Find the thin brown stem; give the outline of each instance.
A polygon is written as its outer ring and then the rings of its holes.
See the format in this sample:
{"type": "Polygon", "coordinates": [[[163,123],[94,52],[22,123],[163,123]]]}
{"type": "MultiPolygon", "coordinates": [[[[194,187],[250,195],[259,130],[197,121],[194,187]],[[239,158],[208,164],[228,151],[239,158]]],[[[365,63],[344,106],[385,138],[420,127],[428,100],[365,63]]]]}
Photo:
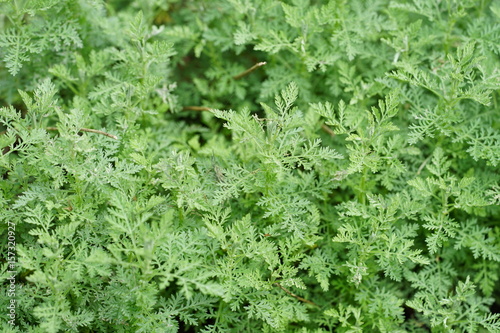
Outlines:
{"type": "Polygon", "coordinates": [[[186,106],[181,110],[186,111],[210,111],[211,109],[211,108],[200,106],[186,106]]]}
{"type": "Polygon", "coordinates": [[[297,295],[296,295],[284,287],[279,284],[277,282],[273,284],[278,287],[284,291],[291,296],[297,299],[302,302],[318,307],[319,307],[318,305],[313,302],[303,298],[297,295]]]}
{"type": "MultiPolygon", "coordinates": [[[[87,132],[91,133],[100,134],[111,138],[116,140],[119,138],[116,136],[99,130],[84,128],[80,128],[79,132],[80,131],[83,132],[87,132]]],[[[56,127],[47,127],[46,130],[51,131],[58,131],[58,128],[56,127]]]]}
{"type": "Polygon", "coordinates": [[[329,135],[333,137],[334,135],[335,137],[335,132],[329,127],[325,124],[322,124],[321,126],[322,130],[329,134],[329,135]]]}
{"type": "Polygon", "coordinates": [[[236,80],[237,80],[247,75],[256,69],[262,66],[266,65],[266,62],[259,62],[246,70],[237,75],[233,76],[233,79],[236,80]]]}

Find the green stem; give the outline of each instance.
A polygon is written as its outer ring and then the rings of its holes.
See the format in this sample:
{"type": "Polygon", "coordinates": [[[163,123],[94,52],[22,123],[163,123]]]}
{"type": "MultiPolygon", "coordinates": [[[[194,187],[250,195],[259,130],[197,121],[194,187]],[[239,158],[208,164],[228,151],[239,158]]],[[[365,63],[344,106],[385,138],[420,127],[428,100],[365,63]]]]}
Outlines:
{"type": "Polygon", "coordinates": [[[367,168],[365,165],[363,169],[363,174],[359,185],[360,191],[358,195],[358,200],[363,204],[367,203],[366,202],[366,182],[367,172],[367,168]]]}
{"type": "Polygon", "coordinates": [[[217,328],[218,323],[220,318],[221,318],[222,312],[224,305],[222,298],[219,303],[217,314],[215,319],[214,328],[217,328]]]}

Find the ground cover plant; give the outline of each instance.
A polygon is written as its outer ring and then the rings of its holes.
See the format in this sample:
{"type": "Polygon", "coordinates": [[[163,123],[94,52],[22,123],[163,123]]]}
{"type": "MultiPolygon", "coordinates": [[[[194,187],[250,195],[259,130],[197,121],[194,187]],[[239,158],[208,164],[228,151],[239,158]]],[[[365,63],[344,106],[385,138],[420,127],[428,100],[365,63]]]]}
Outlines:
{"type": "Polygon", "coordinates": [[[284,0],[35,0],[1,0],[0,5],[0,166],[1,272],[3,291],[0,299],[2,332],[500,332],[500,107],[500,3],[490,0],[284,0]]]}

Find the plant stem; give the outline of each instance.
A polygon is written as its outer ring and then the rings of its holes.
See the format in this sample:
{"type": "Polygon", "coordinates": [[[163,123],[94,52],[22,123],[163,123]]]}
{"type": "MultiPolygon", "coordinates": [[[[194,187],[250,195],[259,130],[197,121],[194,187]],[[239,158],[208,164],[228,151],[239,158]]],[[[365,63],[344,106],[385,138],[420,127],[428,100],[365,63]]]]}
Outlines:
{"type": "Polygon", "coordinates": [[[287,289],[282,286],[278,283],[277,282],[273,284],[278,287],[284,291],[291,296],[297,299],[302,302],[318,307],[319,307],[318,305],[313,302],[303,298],[291,292],[287,289]]]}
{"type": "Polygon", "coordinates": [[[237,75],[232,77],[235,80],[237,80],[247,75],[256,69],[262,66],[266,65],[266,62],[260,62],[258,63],[244,71],[237,75]]]}
{"type": "Polygon", "coordinates": [[[210,111],[211,109],[211,108],[200,106],[186,106],[181,110],[186,111],[210,111]]]}
{"type": "Polygon", "coordinates": [[[335,132],[329,127],[325,124],[322,124],[321,126],[322,130],[329,134],[329,135],[333,137],[335,136],[335,132]]]}
{"type": "Polygon", "coordinates": [[[423,162],[420,166],[417,171],[417,175],[420,175],[421,172],[428,162],[432,156],[433,155],[429,155],[423,162]]]}
{"type": "MultiPolygon", "coordinates": [[[[100,134],[111,138],[116,140],[119,138],[116,136],[99,130],[84,128],[80,128],[79,132],[80,131],[83,132],[87,132],[91,133],[100,134]]],[[[47,127],[46,130],[51,131],[58,131],[58,128],[56,127],[47,127]]]]}

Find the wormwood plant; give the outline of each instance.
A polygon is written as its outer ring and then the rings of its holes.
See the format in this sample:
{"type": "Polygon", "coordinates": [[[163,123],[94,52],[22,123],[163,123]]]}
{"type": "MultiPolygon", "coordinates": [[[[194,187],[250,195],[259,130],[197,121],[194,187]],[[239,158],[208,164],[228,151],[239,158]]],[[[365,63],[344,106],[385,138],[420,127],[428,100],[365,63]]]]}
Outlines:
{"type": "Polygon", "coordinates": [[[0,0],[0,145],[1,277],[5,291],[0,298],[2,332],[499,332],[500,208],[500,136],[499,109],[500,5],[489,0],[373,0],[287,0],[151,0],[141,1],[61,0],[0,0]]]}

